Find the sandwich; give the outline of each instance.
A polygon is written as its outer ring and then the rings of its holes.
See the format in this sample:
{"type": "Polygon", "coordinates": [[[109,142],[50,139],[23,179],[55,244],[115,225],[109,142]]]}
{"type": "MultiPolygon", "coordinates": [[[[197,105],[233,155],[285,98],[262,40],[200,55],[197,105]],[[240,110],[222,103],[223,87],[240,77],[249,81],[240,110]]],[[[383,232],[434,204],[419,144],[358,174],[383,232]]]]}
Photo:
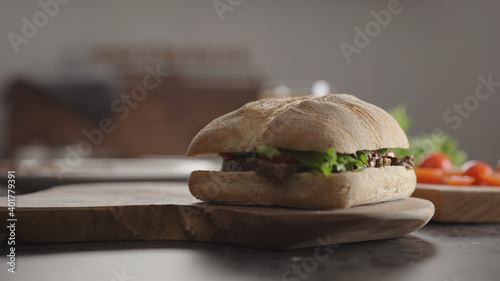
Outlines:
{"type": "Polygon", "coordinates": [[[204,127],[193,139],[187,151],[187,156],[218,155],[223,158],[222,171],[192,171],[188,183],[191,194],[198,199],[209,202],[244,205],[278,206],[317,209],[347,208],[358,205],[369,204],[408,198],[416,187],[413,156],[396,157],[389,148],[409,148],[407,136],[393,117],[382,109],[348,94],[330,94],[319,97],[310,96],[260,99],[249,103],[234,111],[217,118],[204,127]]]}

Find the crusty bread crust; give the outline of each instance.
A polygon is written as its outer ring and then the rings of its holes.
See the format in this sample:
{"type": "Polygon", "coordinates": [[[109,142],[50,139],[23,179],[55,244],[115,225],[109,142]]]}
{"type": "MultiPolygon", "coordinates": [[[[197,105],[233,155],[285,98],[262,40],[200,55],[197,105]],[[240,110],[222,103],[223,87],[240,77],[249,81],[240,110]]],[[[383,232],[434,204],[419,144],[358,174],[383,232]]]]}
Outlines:
{"type": "Polygon", "coordinates": [[[284,206],[317,209],[348,208],[352,206],[389,201],[406,198],[412,194],[416,185],[416,177],[414,171],[400,166],[388,166],[379,168],[367,168],[360,171],[346,172],[332,174],[328,177],[318,173],[295,173],[283,186],[275,184],[263,177],[258,176],[254,171],[242,172],[200,171],[193,171],[189,178],[189,188],[192,195],[201,200],[205,201],[243,205],[284,206]]]}
{"type": "Polygon", "coordinates": [[[235,111],[231,112],[212,121],[195,136],[188,149],[187,156],[215,154],[221,152],[236,152],[245,151],[250,152],[260,145],[270,145],[278,148],[308,151],[325,151],[333,147],[340,153],[354,153],[360,150],[374,150],[384,148],[408,148],[409,144],[406,135],[395,120],[386,112],[378,107],[347,94],[331,94],[321,97],[308,96],[304,97],[271,98],[258,100],[247,104],[235,111]]]}

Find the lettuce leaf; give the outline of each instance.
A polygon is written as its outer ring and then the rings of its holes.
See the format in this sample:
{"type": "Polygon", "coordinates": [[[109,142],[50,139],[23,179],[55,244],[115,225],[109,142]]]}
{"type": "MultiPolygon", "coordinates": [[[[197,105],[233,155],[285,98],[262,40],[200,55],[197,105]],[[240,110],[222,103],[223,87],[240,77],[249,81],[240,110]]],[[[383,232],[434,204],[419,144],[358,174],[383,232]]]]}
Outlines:
{"type": "Polygon", "coordinates": [[[304,151],[291,150],[287,149],[280,149],[270,146],[257,146],[256,153],[262,157],[266,157],[271,160],[276,156],[294,157],[300,163],[313,171],[322,173],[326,176],[328,176],[333,172],[339,172],[357,170],[365,168],[367,163],[366,156],[366,152],[362,151],[359,151],[355,154],[346,154],[336,153],[333,147],[329,148],[326,152],[304,151]]]}
{"type": "MultiPolygon", "coordinates": [[[[467,153],[463,150],[459,149],[458,141],[448,134],[439,129],[435,129],[432,133],[422,133],[416,136],[408,136],[410,146],[410,149],[404,149],[394,148],[390,150],[395,152],[397,157],[402,157],[406,155],[413,155],[417,164],[420,158],[424,155],[431,152],[442,152],[447,155],[455,166],[459,166],[467,160],[467,153]]],[[[400,105],[389,110],[388,111],[404,131],[408,134],[408,130],[411,124],[411,118],[408,116],[405,105],[400,105]]]]}
{"type": "Polygon", "coordinates": [[[390,149],[395,152],[397,157],[402,157],[405,155],[414,155],[415,161],[417,163],[419,162],[420,158],[426,154],[436,152],[442,152],[447,155],[455,166],[461,166],[467,159],[467,153],[463,150],[459,149],[458,142],[452,137],[442,132],[435,131],[429,134],[423,133],[413,137],[409,137],[410,149],[390,149]]]}
{"type": "Polygon", "coordinates": [[[407,134],[412,122],[410,118],[407,113],[407,110],[405,105],[401,104],[388,110],[388,112],[398,123],[404,132],[407,134]]]}

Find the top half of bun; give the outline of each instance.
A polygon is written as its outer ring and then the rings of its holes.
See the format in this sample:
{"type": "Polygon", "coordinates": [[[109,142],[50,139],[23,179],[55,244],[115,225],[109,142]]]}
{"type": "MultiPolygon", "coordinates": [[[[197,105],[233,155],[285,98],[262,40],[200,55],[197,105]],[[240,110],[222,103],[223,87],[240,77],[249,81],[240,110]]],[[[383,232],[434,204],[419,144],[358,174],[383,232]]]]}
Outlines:
{"type": "Polygon", "coordinates": [[[193,139],[188,149],[187,156],[209,155],[221,152],[229,152],[254,151],[259,145],[270,145],[278,148],[308,151],[325,151],[332,147],[339,153],[354,153],[360,150],[374,150],[384,148],[408,148],[409,144],[406,135],[393,117],[380,108],[348,94],[330,94],[322,97],[307,96],[303,97],[269,98],[248,103],[240,108],[214,120],[202,129],[193,139]]]}

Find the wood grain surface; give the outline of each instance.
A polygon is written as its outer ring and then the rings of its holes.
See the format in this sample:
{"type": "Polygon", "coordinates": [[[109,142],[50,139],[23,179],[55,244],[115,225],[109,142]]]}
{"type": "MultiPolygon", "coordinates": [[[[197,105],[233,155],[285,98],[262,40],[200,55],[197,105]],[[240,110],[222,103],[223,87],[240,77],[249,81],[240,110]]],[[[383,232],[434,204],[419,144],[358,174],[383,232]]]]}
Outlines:
{"type": "Polygon", "coordinates": [[[500,187],[480,186],[454,186],[444,185],[422,184],[417,184],[416,190],[411,196],[432,201],[436,209],[432,220],[442,222],[477,223],[496,222],[500,222],[500,187]]]}
{"type": "MultiPolygon", "coordinates": [[[[347,209],[317,210],[286,208],[210,204],[199,201],[191,196],[186,183],[164,182],[148,183],[104,183],[67,185],[16,197],[16,238],[18,242],[40,243],[127,240],[183,240],[222,243],[261,248],[284,249],[310,247],[321,245],[393,238],[403,236],[420,228],[427,223],[434,213],[434,207],[430,201],[415,198],[355,207],[347,209]]],[[[5,223],[8,214],[7,201],[3,196],[0,200],[0,217],[5,223]]],[[[6,227],[2,227],[1,232],[6,233],[6,227]]]]}

